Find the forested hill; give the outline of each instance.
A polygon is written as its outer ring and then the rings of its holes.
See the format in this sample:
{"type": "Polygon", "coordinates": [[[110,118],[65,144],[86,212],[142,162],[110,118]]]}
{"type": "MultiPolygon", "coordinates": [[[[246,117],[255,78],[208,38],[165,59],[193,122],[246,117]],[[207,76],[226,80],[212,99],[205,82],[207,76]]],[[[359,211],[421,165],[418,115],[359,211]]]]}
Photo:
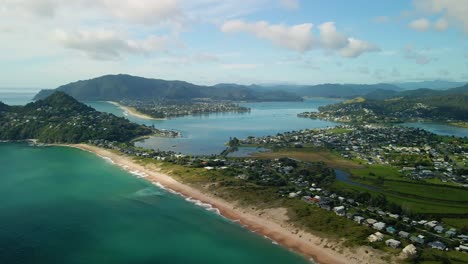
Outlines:
{"type": "MultiPolygon", "coordinates": [[[[58,91],[62,91],[81,101],[90,101],[107,100],[111,101],[132,100],[138,100],[142,101],[149,100],[166,99],[189,100],[197,98],[209,98],[215,100],[250,101],[298,101],[303,99],[297,95],[283,91],[265,91],[254,88],[250,86],[226,84],[220,84],[213,86],[201,86],[182,81],[171,81],[156,79],[150,79],[128,75],[121,74],[117,75],[108,75],[89,80],[79,81],[64,85],[57,88],[58,91]]],[[[43,90],[36,95],[35,100],[42,99],[46,97],[55,90],[43,90]]]]}
{"type": "Polygon", "coordinates": [[[342,103],[320,107],[318,113],[304,113],[300,116],[308,117],[330,119],[341,121],[372,122],[392,122],[407,121],[413,119],[423,119],[435,121],[459,121],[468,122],[468,84],[461,87],[440,91],[425,89],[421,89],[396,93],[392,92],[380,93],[376,92],[369,98],[357,98],[353,100],[349,100],[342,103]]]}
{"type": "Polygon", "coordinates": [[[88,106],[79,102],[70,96],[62,92],[55,92],[46,98],[23,106],[10,106],[0,103],[0,140],[13,140],[36,139],[42,142],[49,143],[77,143],[89,140],[101,139],[113,141],[125,142],[137,137],[153,133],[153,129],[148,127],[132,123],[126,119],[109,114],[99,112],[88,106]]]}

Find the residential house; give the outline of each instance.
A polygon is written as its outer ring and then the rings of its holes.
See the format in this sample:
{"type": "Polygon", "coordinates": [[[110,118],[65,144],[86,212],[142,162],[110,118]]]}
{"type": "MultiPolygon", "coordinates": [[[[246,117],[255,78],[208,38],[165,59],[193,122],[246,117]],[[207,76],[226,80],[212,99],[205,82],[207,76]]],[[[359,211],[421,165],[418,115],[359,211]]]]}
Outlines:
{"type": "Polygon", "coordinates": [[[406,238],[408,238],[410,234],[409,233],[404,231],[400,231],[398,234],[400,237],[408,239],[406,238]]]}
{"type": "Polygon", "coordinates": [[[402,252],[408,256],[411,256],[416,254],[417,253],[417,249],[416,248],[413,244],[409,244],[409,245],[405,247],[402,251],[402,252]]]}
{"type": "Polygon", "coordinates": [[[356,223],[361,224],[364,220],[366,218],[359,216],[354,216],[354,219],[353,219],[356,223]]]}
{"type": "Polygon", "coordinates": [[[336,215],[343,216],[345,215],[346,211],[345,212],[345,207],[343,206],[337,206],[339,207],[334,207],[333,210],[334,211],[336,215]]]}
{"type": "Polygon", "coordinates": [[[386,224],[382,222],[378,222],[374,224],[373,223],[372,227],[377,230],[379,230],[379,231],[384,229],[386,225],[386,224]]]}
{"type": "Polygon", "coordinates": [[[368,238],[368,239],[371,243],[383,240],[384,236],[382,233],[378,232],[377,232],[373,234],[371,234],[368,238]]]}
{"type": "Polygon", "coordinates": [[[444,232],[445,231],[444,227],[443,227],[439,225],[435,227],[434,226],[434,231],[435,231],[440,234],[444,232]]]}
{"type": "Polygon", "coordinates": [[[385,244],[390,247],[395,248],[396,248],[400,247],[401,243],[400,241],[393,239],[389,239],[385,241],[385,244]]]}
{"type": "Polygon", "coordinates": [[[390,226],[386,228],[386,231],[391,234],[392,234],[396,233],[396,229],[394,227],[390,226]]]}
{"type": "Polygon", "coordinates": [[[413,243],[424,244],[424,238],[422,238],[418,236],[411,236],[410,239],[410,241],[414,242],[413,243]]]}
{"type": "Polygon", "coordinates": [[[427,244],[429,245],[429,246],[434,249],[442,250],[442,251],[446,249],[446,245],[443,243],[439,241],[435,241],[427,244]]]}

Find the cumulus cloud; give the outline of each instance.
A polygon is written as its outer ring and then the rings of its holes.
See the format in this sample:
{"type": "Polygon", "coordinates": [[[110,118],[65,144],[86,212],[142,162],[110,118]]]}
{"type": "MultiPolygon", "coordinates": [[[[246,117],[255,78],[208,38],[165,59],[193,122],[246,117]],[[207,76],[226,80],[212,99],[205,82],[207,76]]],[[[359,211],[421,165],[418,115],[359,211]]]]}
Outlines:
{"type": "Polygon", "coordinates": [[[357,39],[352,38],[348,38],[348,45],[339,51],[340,54],[344,57],[353,58],[357,57],[366,52],[375,52],[380,51],[380,48],[379,48],[375,45],[365,41],[357,39]]]}
{"type": "Polygon", "coordinates": [[[299,0],[278,0],[280,1],[280,5],[285,8],[289,10],[295,10],[299,8],[300,4],[299,5],[299,0]]]}
{"type": "Polygon", "coordinates": [[[411,45],[407,45],[404,50],[404,58],[413,61],[418,64],[423,65],[428,64],[431,60],[430,58],[426,56],[415,50],[413,46],[411,45]]]}
{"type": "Polygon", "coordinates": [[[433,14],[441,14],[449,20],[456,22],[467,34],[468,32],[468,1],[464,0],[413,0],[416,10],[420,12],[432,15],[433,14]]]}
{"type": "Polygon", "coordinates": [[[333,22],[327,22],[318,26],[320,33],[320,41],[322,45],[326,48],[331,49],[338,49],[346,47],[348,44],[348,40],[347,36],[341,33],[337,32],[335,25],[333,22]]]}
{"type": "Polygon", "coordinates": [[[161,51],[165,49],[167,44],[167,37],[151,36],[143,40],[138,40],[128,39],[124,36],[114,31],[100,30],[81,30],[73,32],[68,32],[61,30],[56,30],[55,35],[58,42],[66,48],[78,50],[83,52],[94,59],[103,60],[112,60],[119,59],[122,54],[148,54],[155,51],[161,51]]]}
{"type": "Polygon", "coordinates": [[[301,52],[304,52],[311,49],[315,43],[311,30],[313,25],[309,23],[295,25],[293,26],[288,26],[281,24],[270,24],[267,22],[263,21],[252,23],[245,22],[241,20],[231,20],[224,23],[221,27],[221,32],[228,33],[247,32],[257,37],[257,38],[271,41],[274,45],[285,48],[301,52]]]}
{"type": "Polygon", "coordinates": [[[448,29],[449,25],[449,24],[448,20],[444,17],[443,17],[436,20],[438,21],[432,22],[426,18],[422,18],[411,21],[408,25],[409,27],[410,28],[414,30],[424,32],[422,31],[427,31],[432,28],[438,31],[444,31],[448,29]]]}
{"type": "Polygon", "coordinates": [[[425,18],[419,18],[421,19],[417,19],[412,21],[407,25],[412,29],[418,31],[426,31],[430,28],[431,24],[429,20],[425,18]]]}
{"type": "Polygon", "coordinates": [[[349,58],[357,57],[366,52],[373,52],[381,50],[377,46],[365,41],[350,37],[337,31],[334,22],[327,22],[318,26],[319,32],[319,36],[315,37],[312,32],[313,25],[309,23],[290,26],[282,24],[270,24],[264,21],[250,23],[242,20],[231,20],[224,23],[221,27],[221,31],[225,33],[231,33],[246,32],[251,34],[260,39],[268,40],[277,46],[299,52],[303,53],[314,48],[323,48],[332,51],[337,51],[341,56],[349,58]]]}

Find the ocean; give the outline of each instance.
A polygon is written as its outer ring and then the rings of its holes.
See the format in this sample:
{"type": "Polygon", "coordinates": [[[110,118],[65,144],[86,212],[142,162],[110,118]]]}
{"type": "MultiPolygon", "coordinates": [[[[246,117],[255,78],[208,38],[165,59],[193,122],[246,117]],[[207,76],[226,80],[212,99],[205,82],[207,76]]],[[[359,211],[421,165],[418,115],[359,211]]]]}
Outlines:
{"type": "Polygon", "coordinates": [[[275,244],[270,240],[255,234],[205,208],[201,207],[144,180],[136,177],[105,160],[87,152],[65,147],[32,147],[24,143],[1,143],[0,151],[0,263],[16,264],[67,263],[85,264],[96,263],[226,263],[292,263],[310,263],[306,259],[275,244]]]}

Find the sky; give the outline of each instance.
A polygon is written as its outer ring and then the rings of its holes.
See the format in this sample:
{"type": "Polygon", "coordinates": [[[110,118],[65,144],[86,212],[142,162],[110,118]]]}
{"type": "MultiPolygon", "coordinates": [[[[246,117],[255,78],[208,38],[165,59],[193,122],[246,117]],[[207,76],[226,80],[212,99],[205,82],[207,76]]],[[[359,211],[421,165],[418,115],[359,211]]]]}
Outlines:
{"type": "Polygon", "coordinates": [[[370,83],[436,80],[468,81],[468,0],[352,0],[105,0],[0,0],[0,87],[21,89],[26,87],[53,88],[73,81],[94,78],[102,75],[123,73],[152,78],[189,81],[198,84],[234,83],[247,84],[275,84],[370,83]]]}

